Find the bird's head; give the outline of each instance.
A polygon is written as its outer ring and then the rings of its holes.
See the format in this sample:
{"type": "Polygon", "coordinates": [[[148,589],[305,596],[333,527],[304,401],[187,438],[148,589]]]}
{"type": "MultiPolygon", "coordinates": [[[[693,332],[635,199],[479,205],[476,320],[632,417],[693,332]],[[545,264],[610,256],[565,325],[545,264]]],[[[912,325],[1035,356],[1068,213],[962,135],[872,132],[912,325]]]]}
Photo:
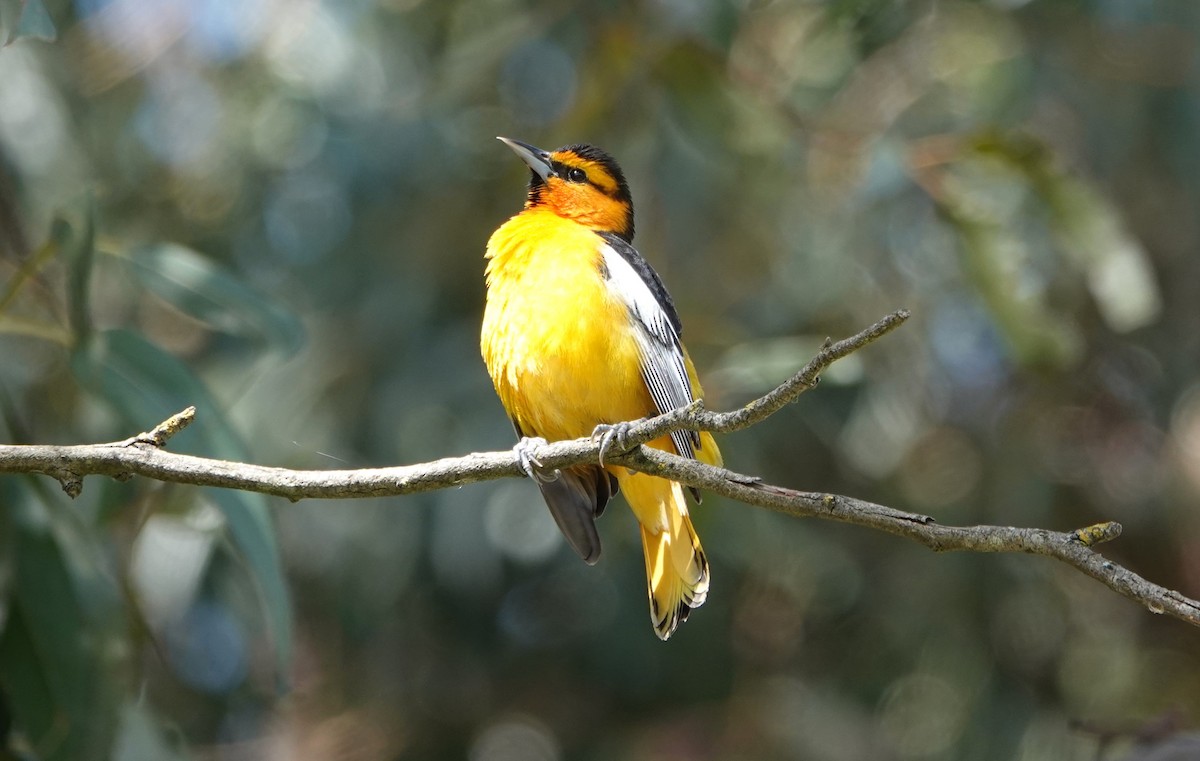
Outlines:
{"type": "Polygon", "coordinates": [[[578,144],[566,146],[553,151],[546,151],[520,141],[500,137],[532,170],[525,208],[545,207],[564,217],[601,232],[611,232],[631,242],[634,232],[633,210],[629,189],[621,169],[610,155],[591,145],[578,144]]]}

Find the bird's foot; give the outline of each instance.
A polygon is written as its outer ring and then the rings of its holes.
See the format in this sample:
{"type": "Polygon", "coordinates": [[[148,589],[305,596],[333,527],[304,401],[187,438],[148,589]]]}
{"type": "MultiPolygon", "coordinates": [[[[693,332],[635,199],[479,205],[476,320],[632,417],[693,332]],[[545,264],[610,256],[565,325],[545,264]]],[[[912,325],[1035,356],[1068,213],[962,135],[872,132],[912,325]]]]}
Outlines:
{"type": "Polygon", "coordinates": [[[599,464],[603,467],[606,456],[616,447],[616,451],[621,454],[630,448],[628,440],[629,434],[633,424],[629,422],[621,422],[616,424],[600,424],[595,427],[591,437],[593,441],[599,439],[599,464]]]}
{"type": "Polygon", "coordinates": [[[555,481],[560,477],[560,471],[556,469],[548,469],[540,462],[536,456],[537,449],[548,446],[547,440],[541,437],[522,437],[512,449],[518,458],[519,466],[526,475],[537,483],[547,483],[555,481]]]}

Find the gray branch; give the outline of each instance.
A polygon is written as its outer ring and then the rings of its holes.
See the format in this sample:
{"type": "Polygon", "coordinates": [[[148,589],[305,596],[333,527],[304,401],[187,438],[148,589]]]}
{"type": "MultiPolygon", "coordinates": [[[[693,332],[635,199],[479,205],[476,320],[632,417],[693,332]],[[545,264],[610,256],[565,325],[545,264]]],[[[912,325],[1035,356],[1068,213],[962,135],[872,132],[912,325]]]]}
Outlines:
{"type": "MultiPolygon", "coordinates": [[[[624,442],[628,451],[606,453],[606,463],[673,479],[747,504],[763,507],[794,516],[820,518],[858,525],[909,538],[937,551],[1002,552],[1044,555],[1066,563],[1158,614],[1165,613],[1200,627],[1200,602],[1150,582],[1098,553],[1093,547],[1120,535],[1120,524],[1106,522],[1068,532],[986,525],[961,527],[939,525],[931,518],[839,495],[797,491],[764,483],[759,479],[640,445],[675,430],[736,431],[759,423],[816,385],[824,368],[897,328],[909,315],[901,309],[847,340],[827,343],[800,371],[779,387],[739,409],[724,413],[706,412],[699,403],[651,419],[634,422],[624,442]]],[[[372,469],[306,471],[271,467],[170,453],[163,448],[170,438],[188,425],[196,412],[191,407],[144,433],[116,443],[67,446],[0,446],[0,473],[40,473],[55,477],[72,497],[80,492],[84,475],[101,475],[124,479],[137,475],[165,482],[246,490],[290,499],[389,497],[523,475],[513,451],[477,453],[414,465],[372,469]]],[[[601,451],[597,442],[583,439],[550,443],[536,452],[544,467],[557,468],[597,461],[601,451]]]]}

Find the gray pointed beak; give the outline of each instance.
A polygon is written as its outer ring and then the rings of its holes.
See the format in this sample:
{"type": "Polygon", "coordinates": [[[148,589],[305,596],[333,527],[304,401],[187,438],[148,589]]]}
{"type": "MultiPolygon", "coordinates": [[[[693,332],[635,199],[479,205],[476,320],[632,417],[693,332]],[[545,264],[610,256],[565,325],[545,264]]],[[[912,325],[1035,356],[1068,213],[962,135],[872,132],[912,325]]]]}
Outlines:
{"type": "Polygon", "coordinates": [[[526,143],[503,137],[497,137],[511,149],[538,175],[544,180],[556,174],[550,159],[550,153],[526,143]]]}

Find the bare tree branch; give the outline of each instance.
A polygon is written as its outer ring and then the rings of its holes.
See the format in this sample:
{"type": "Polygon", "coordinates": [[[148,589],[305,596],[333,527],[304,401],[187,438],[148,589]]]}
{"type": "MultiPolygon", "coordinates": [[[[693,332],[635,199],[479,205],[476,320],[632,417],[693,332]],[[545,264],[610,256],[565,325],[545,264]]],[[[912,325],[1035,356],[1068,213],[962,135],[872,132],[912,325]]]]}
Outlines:
{"type": "Polygon", "coordinates": [[[1142,604],[1153,613],[1170,615],[1200,627],[1200,602],[1153,583],[1103,556],[1091,548],[1096,544],[1116,538],[1120,533],[1120,523],[1104,522],[1069,532],[1060,532],[1043,529],[982,525],[961,527],[939,525],[929,516],[914,514],[840,495],[796,491],[762,483],[757,479],[681,458],[655,449],[643,447],[621,459],[622,464],[640,471],[673,479],[749,504],[764,507],[793,516],[822,518],[872,528],[914,540],[937,552],[952,551],[1022,553],[1047,556],[1061,561],[1102,582],[1118,593],[1142,604]]]}
{"type": "MultiPolygon", "coordinates": [[[[825,346],[794,376],[778,388],[739,409],[725,413],[707,412],[698,404],[632,424],[624,442],[629,451],[606,453],[607,463],[669,478],[748,504],[796,516],[827,519],[867,527],[912,539],[936,551],[1005,552],[1044,555],[1068,564],[1158,614],[1165,613],[1200,627],[1200,602],[1150,582],[1098,553],[1093,547],[1120,536],[1120,524],[1106,522],[1068,532],[988,525],[961,527],[939,525],[931,518],[839,495],[798,491],[763,483],[760,479],[639,445],[678,429],[729,432],[760,422],[817,384],[821,372],[831,364],[897,328],[909,315],[899,310],[854,336],[825,346]]],[[[373,469],[309,471],[270,467],[170,453],[162,448],[170,437],[190,423],[196,411],[190,407],[145,433],[111,444],[64,446],[0,446],[0,473],[41,473],[57,478],[72,497],[80,492],[84,475],[103,475],[123,479],[138,475],[166,482],[252,491],[298,500],[306,498],[353,498],[398,496],[476,482],[523,475],[513,451],[472,454],[415,465],[373,469]]],[[[557,469],[598,460],[600,443],[586,439],[550,443],[536,452],[543,466],[557,469]]]]}

